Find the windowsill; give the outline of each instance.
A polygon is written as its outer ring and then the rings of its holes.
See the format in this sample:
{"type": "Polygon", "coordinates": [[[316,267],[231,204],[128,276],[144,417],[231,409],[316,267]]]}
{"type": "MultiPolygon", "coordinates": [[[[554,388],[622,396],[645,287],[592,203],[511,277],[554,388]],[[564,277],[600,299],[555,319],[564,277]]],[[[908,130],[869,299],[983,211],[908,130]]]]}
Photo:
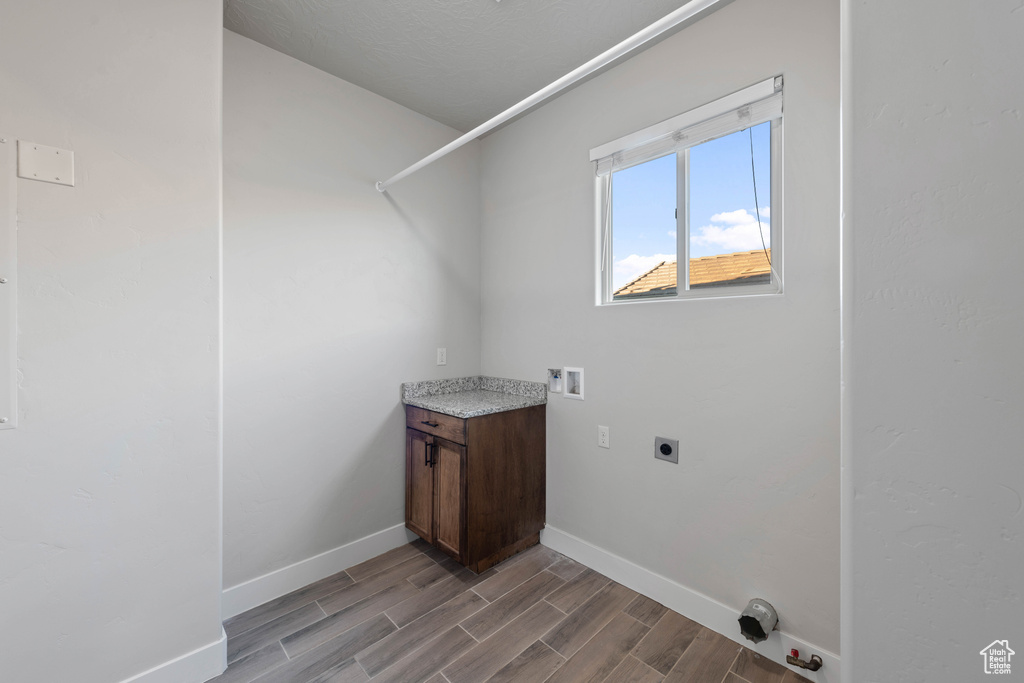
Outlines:
{"type": "Polygon", "coordinates": [[[735,289],[711,291],[707,290],[690,290],[682,295],[626,299],[598,302],[596,306],[601,307],[657,303],[720,299],[775,297],[780,297],[784,296],[784,291],[775,289],[767,290],[760,288],[744,288],[742,292],[735,289]]]}

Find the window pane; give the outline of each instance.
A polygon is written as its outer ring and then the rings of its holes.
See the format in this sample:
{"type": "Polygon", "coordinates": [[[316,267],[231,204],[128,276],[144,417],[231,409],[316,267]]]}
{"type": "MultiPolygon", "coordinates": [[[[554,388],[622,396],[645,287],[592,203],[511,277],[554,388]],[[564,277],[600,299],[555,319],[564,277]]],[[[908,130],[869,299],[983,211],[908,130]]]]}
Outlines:
{"type": "Polygon", "coordinates": [[[612,283],[613,299],[617,300],[655,296],[674,296],[676,292],[676,155],[672,154],[614,173],[612,180],[612,283]]]}
{"type": "Polygon", "coordinates": [[[690,289],[712,286],[771,283],[770,259],[771,137],[771,122],[765,123],[716,139],[689,149],[689,213],[690,289]]]}

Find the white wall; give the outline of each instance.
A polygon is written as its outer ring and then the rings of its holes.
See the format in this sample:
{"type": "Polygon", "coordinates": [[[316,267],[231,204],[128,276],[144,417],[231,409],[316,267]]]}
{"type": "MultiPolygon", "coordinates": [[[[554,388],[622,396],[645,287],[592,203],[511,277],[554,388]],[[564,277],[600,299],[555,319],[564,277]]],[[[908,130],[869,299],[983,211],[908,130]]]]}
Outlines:
{"type": "Polygon", "coordinates": [[[398,395],[401,382],[479,373],[479,221],[478,150],[474,144],[400,183],[383,196],[372,186],[458,136],[457,132],[380,97],[242,37],[225,32],[225,587],[231,587],[404,522],[404,416],[398,395]],[[447,347],[448,366],[436,367],[436,347],[447,347]]]}
{"type": "Polygon", "coordinates": [[[962,681],[983,679],[981,650],[996,639],[1007,639],[1015,652],[1013,671],[1024,670],[1022,604],[1024,459],[1022,455],[1024,394],[1024,307],[1020,293],[1020,262],[1024,249],[1020,199],[1024,191],[1024,10],[1018,0],[972,3],[868,0],[848,4],[851,43],[848,170],[851,174],[846,266],[851,274],[843,299],[850,351],[844,370],[850,389],[845,407],[844,460],[852,472],[847,504],[853,515],[847,530],[853,561],[844,563],[850,629],[843,637],[853,641],[851,681],[962,681]]]}
{"type": "Polygon", "coordinates": [[[105,683],[124,679],[209,645],[208,667],[187,670],[194,679],[215,674],[220,637],[220,488],[218,438],[218,287],[221,3],[216,0],[134,1],[101,0],[2,2],[0,26],[0,135],[74,150],[77,167],[75,188],[18,180],[20,428],[0,433],[0,567],[1,679],[12,681],[73,681],[105,683]]]}
{"type": "Polygon", "coordinates": [[[585,402],[552,399],[548,407],[548,524],[739,610],[754,596],[773,602],[788,633],[831,651],[838,652],[839,475],[839,228],[839,3],[799,0],[772,3],[738,0],[713,15],[483,140],[483,290],[482,365],[486,374],[542,380],[546,368],[573,365],[585,367],[585,402]],[[647,303],[604,308],[594,306],[594,173],[587,154],[591,148],[779,73],[785,74],[786,294],[781,297],[647,303]],[[680,465],[654,460],[653,441],[659,435],[681,439],[680,465]],[[611,450],[596,447],[596,425],[610,426],[611,450]]]}

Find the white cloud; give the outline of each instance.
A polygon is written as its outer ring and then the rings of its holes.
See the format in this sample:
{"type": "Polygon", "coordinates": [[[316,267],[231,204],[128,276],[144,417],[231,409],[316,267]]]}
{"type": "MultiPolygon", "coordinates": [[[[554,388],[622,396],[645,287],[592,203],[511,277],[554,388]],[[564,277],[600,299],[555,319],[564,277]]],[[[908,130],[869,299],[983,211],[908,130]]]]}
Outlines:
{"type": "Polygon", "coordinates": [[[673,230],[667,232],[668,236],[672,237],[674,240],[677,236],[677,231],[673,230]]]}
{"type": "Polygon", "coordinates": [[[663,261],[675,261],[677,257],[673,254],[656,254],[648,256],[633,254],[613,263],[613,288],[617,289],[650,270],[663,261]]]}
{"type": "Polygon", "coordinates": [[[744,224],[755,218],[745,209],[739,209],[734,211],[720,213],[712,215],[711,220],[714,223],[723,223],[729,225],[744,224]]]}
{"type": "Polygon", "coordinates": [[[691,243],[697,246],[709,248],[718,253],[725,253],[754,250],[762,248],[762,232],[765,244],[770,240],[769,209],[761,209],[761,225],[759,230],[757,217],[744,209],[714,214],[711,218],[712,225],[702,226],[691,234],[691,243]]]}

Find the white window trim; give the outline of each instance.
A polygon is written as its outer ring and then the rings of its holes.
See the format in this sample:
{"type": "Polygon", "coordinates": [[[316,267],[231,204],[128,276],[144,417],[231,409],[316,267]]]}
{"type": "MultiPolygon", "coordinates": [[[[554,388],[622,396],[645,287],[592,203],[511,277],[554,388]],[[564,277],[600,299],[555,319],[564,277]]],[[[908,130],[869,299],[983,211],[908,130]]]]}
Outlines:
{"type": "Polygon", "coordinates": [[[776,76],[717,100],[592,149],[589,158],[595,163],[596,277],[596,305],[617,305],[686,300],[781,295],[783,291],[783,228],[784,223],[783,160],[782,76],[776,76]],[[742,130],[771,120],[771,210],[770,233],[772,278],[770,283],[751,285],[730,285],[690,290],[689,285],[689,185],[688,180],[689,149],[706,141],[742,130]],[[677,292],[675,296],[656,296],[613,301],[611,237],[611,177],[614,172],[674,152],[678,154],[677,275],[677,292]],[[736,113],[746,119],[740,127],[736,127],[736,113]],[[621,167],[614,160],[618,157],[626,160],[621,167]],[[750,112],[749,105],[755,105],[753,117],[750,112]]]}

